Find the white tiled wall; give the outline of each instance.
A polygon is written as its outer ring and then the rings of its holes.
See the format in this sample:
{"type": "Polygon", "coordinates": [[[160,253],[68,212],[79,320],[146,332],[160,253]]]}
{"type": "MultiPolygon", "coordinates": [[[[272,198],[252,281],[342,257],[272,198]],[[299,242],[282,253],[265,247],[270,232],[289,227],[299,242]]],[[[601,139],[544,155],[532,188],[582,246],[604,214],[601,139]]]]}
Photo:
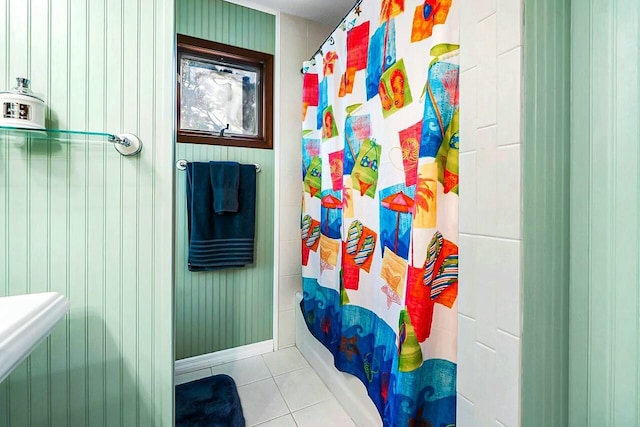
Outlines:
{"type": "Polygon", "coordinates": [[[458,423],[459,427],[520,426],[521,247],[521,182],[522,102],[522,0],[461,0],[461,90],[460,219],[460,272],[458,366],[458,423]]]}
{"type": "Polygon", "coordinates": [[[280,239],[278,298],[278,346],[281,348],[295,344],[294,315],[294,305],[295,293],[301,290],[301,248],[299,227],[301,203],[301,129],[302,103],[302,76],[300,72],[303,61],[308,59],[326,38],[331,29],[321,24],[282,13],[280,17],[279,52],[281,86],[280,91],[280,138],[274,143],[279,145],[280,176],[279,195],[279,241],[280,239]]]}

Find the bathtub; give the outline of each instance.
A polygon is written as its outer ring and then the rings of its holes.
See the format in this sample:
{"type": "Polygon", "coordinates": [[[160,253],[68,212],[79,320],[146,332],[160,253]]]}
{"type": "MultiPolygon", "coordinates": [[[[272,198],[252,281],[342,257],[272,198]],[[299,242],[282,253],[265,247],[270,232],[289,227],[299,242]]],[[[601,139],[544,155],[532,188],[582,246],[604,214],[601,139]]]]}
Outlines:
{"type": "Polygon", "coordinates": [[[355,423],[361,427],[371,427],[382,426],[382,421],[375,406],[368,396],[365,388],[361,381],[354,376],[340,372],[334,367],[332,355],[323,345],[312,336],[307,327],[300,308],[302,293],[296,293],[295,324],[296,346],[338,400],[355,423]]]}

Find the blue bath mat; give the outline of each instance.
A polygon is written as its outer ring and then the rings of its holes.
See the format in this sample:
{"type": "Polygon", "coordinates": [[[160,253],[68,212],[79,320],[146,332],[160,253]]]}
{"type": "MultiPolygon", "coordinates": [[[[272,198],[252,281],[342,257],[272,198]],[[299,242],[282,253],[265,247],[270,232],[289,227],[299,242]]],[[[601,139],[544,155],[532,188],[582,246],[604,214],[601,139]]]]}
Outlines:
{"type": "Polygon", "coordinates": [[[240,400],[234,380],[229,376],[221,374],[176,386],[176,427],[246,427],[240,400]]]}

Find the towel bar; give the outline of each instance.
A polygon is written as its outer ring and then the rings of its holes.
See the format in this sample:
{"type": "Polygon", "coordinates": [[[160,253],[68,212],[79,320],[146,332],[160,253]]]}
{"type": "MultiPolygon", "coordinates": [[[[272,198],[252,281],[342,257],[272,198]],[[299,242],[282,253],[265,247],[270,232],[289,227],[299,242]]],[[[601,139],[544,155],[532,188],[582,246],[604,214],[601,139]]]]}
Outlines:
{"type": "MultiPolygon", "coordinates": [[[[187,160],[183,159],[181,159],[176,162],[176,167],[177,169],[182,171],[186,170],[187,160]]],[[[256,169],[256,173],[262,172],[261,171],[261,165],[257,163],[254,164],[254,165],[256,169]]]]}

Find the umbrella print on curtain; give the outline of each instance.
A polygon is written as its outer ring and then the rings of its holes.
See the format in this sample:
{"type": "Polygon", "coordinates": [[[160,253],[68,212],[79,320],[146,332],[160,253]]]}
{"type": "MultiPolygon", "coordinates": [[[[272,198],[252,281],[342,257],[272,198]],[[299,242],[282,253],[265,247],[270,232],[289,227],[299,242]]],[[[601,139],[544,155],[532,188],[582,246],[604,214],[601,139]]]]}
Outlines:
{"type": "Polygon", "coordinates": [[[329,229],[330,225],[330,220],[329,213],[330,215],[330,210],[335,209],[342,209],[342,201],[336,197],[331,194],[327,194],[321,198],[321,204],[324,209],[325,207],[324,234],[328,236],[331,234],[329,229]]]}
{"type": "Polygon", "coordinates": [[[400,217],[401,213],[413,213],[414,200],[401,191],[385,198],[381,202],[382,206],[393,211],[397,212],[397,217],[395,231],[395,238],[393,252],[398,253],[398,240],[400,228],[400,217]]]}
{"type": "Polygon", "coordinates": [[[380,220],[383,239],[383,245],[388,248],[384,250],[383,255],[380,275],[385,283],[380,289],[385,296],[388,310],[394,304],[400,305],[404,294],[406,278],[408,251],[410,244],[411,221],[414,208],[413,189],[407,188],[402,185],[397,185],[380,191],[380,220]],[[389,211],[396,214],[392,216],[388,214],[389,211]],[[406,194],[411,190],[411,195],[406,194]]]}
{"type": "MultiPolygon", "coordinates": [[[[379,200],[379,213],[381,244],[401,258],[405,260],[409,260],[409,252],[411,240],[411,231],[413,228],[413,215],[415,208],[415,186],[407,186],[401,183],[380,190],[378,194],[379,200]]],[[[383,256],[388,256],[384,251],[383,256]]]]}

